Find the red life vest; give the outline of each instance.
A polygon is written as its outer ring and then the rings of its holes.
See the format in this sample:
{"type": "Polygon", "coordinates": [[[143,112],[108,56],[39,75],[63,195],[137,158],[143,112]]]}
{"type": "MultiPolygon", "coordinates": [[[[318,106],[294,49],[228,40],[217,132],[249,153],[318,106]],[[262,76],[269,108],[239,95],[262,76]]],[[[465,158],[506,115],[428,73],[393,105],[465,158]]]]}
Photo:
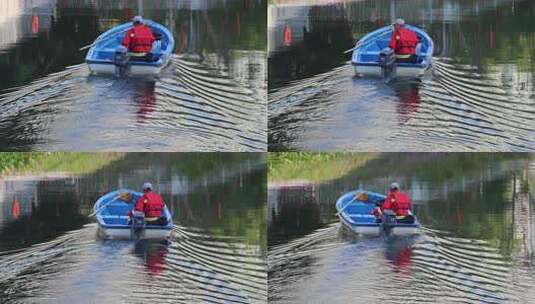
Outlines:
{"type": "Polygon", "coordinates": [[[135,210],[143,212],[145,215],[145,217],[161,217],[165,204],[161,196],[156,193],[152,192],[147,192],[136,202],[135,210]]]}
{"type": "Polygon", "coordinates": [[[126,33],[121,44],[128,48],[129,52],[138,53],[150,53],[152,49],[152,46],[155,40],[154,36],[151,29],[144,25],[136,25],[126,33]]]}
{"type": "Polygon", "coordinates": [[[397,191],[391,191],[386,198],[383,205],[383,209],[390,209],[398,216],[404,216],[408,215],[410,210],[412,206],[410,199],[407,195],[401,192],[397,191]]]}
{"type": "Polygon", "coordinates": [[[395,53],[401,55],[412,55],[416,53],[416,47],[419,42],[418,38],[415,32],[409,29],[401,27],[395,30],[394,31],[391,38],[389,47],[394,50],[395,53]]]}

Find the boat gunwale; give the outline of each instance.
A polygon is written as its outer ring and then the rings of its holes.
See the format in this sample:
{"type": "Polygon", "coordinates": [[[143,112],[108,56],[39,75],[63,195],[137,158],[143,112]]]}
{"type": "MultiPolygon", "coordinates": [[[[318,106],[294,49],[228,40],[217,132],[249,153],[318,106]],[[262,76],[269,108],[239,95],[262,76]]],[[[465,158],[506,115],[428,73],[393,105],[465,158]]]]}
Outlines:
{"type": "MultiPolygon", "coordinates": [[[[338,214],[338,216],[344,225],[345,224],[349,226],[349,228],[368,227],[377,227],[379,228],[383,225],[380,223],[358,223],[352,220],[348,213],[347,214],[345,210],[338,214]]],[[[372,191],[363,190],[359,189],[359,190],[350,191],[345,193],[337,199],[335,206],[338,212],[343,208],[342,205],[344,199],[348,196],[353,196],[359,193],[369,193],[387,198],[384,194],[377,193],[372,191]]],[[[401,228],[419,228],[421,225],[415,215],[415,223],[397,223],[391,227],[392,229],[401,228]]],[[[355,200],[357,201],[366,204],[366,203],[359,200],[355,200]]],[[[413,215],[412,210],[410,213],[413,215]]]]}
{"type": "MultiPolygon", "coordinates": [[[[160,59],[157,61],[152,63],[139,61],[129,62],[128,64],[132,66],[142,66],[161,67],[165,65],[165,63],[160,59]]],[[[116,64],[112,61],[108,60],[104,60],[89,59],[91,60],[86,59],[86,63],[88,64],[107,65],[114,65],[116,64]]]]}
{"type": "MultiPolygon", "coordinates": [[[[161,24],[151,20],[145,20],[145,25],[156,28],[162,32],[169,40],[166,48],[161,50],[161,56],[157,61],[153,62],[131,61],[127,62],[131,66],[145,66],[159,68],[163,68],[168,63],[175,46],[175,40],[173,35],[168,28],[161,24]]],[[[97,59],[94,54],[99,50],[98,46],[103,43],[112,38],[115,34],[123,32],[126,28],[131,27],[131,22],[127,22],[110,29],[101,34],[94,40],[93,45],[88,52],[85,59],[86,64],[90,65],[115,65],[114,61],[107,59],[97,59]]]]}
{"type": "MultiPolygon", "coordinates": [[[[409,68],[420,68],[419,64],[424,66],[423,67],[431,65],[432,61],[431,59],[434,51],[434,42],[424,29],[414,25],[407,24],[406,27],[416,32],[423,37],[428,43],[428,47],[425,53],[418,55],[425,59],[420,63],[396,63],[397,66],[401,66],[409,68]]],[[[364,36],[357,42],[356,46],[360,43],[365,44],[373,42],[374,38],[383,34],[389,31],[393,31],[390,26],[384,26],[369,33],[364,36]]],[[[361,48],[358,48],[353,51],[351,63],[355,66],[378,66],[379,62],[366,61],[358,60],[353,60],[353,58],[358,57],[362,52],[361,48]]]]}
{"type": "MultiPolygon", "coordinates": [[[[136,195],[140,196],[143,194],[140,192],[128,189],[122,189],[118,190],[112,191],[98,198],[93,207],[93,211],[95,212],[100,209],[100,206],[105,203],[111,198],[115,197],[118,193],[123,192],[128,192],[133,193],[136,195]]],[[[117,229],[130,230],[132,225],[114,224],[106,224],[101,213],[95,215],[97,223],[101,228],[106,229],[117,229]]],[[[164,226],[158,225],[145,225],[145,229],[156,230],[172,230],[174,225],[173,226],[172,216],[171,212],[167,206],[165,206],[164,211],[165,215],[168,220],[168,224],[164,226]]]]}
{"type": "MultiPolygon", "coordinates": [[[[402,68],[421,69],[426,69],[431,65],[428,63],[425,64],[421,63],[413,64],[403,63],[396,63],[396,68],[402,68]]],[[[359,63],[353,62],[352,63],[353,66],[379,67],[379,64],[368,62],[370,63],[357,62],[359,63]]]]}

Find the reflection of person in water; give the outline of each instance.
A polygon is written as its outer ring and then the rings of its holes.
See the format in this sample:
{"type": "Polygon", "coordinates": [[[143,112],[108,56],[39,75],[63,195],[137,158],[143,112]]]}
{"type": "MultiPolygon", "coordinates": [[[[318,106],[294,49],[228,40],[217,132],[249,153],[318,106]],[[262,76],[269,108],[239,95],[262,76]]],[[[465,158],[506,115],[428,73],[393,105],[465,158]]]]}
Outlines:
{"type": "Polygon", "coordinates": [[[151,113],[154,112],[155,107],[156,103],[155,90],[155,82],[144,82],[142,83],[136,84],[137,93],[136,96],[136,103],[139,103],[139,108],[137,112],[138,121],[141,122],[149,118],[151,113]]]}
{"type": "Polygon", "coordinates": [[[142,258],[145,262],[145,264],[150,274],[158,274],[162,272],[165,268],[166,260],[166,255],[168,254],[169,250],[166,244],[161,242],[140,241],[136,243],[135,247],[135,251],[136,255],[142,258]]]}
{"type": "Polygon", "coordinates": [[[398,112],[400,116],[401,123],[405,123],[410,119],[412,115],[418,111],[421,101],[419,90],[419,85],[412,83],[408,84],[404,83],[399,83],[395,89],[397,94],[399,98],[398,108],[398,112]]]}
{"type": "Polygon", "coordinates": [[[391,238],[389,241],[385,250],[386,259],[390,261],[395,267],[395,272],[406,274],[410,274],[410,267],[412,255],[412,246],[415,239],[408,237],[401,237],[399,238],[391,238]]]}

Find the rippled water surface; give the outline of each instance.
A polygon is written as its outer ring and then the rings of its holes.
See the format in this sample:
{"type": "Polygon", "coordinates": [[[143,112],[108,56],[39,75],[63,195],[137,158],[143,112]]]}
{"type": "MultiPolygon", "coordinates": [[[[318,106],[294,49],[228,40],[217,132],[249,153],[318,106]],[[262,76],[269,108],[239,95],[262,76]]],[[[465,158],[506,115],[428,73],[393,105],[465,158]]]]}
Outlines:
{"type": "Polygon", "coordinates": [[[532,155],[468,155],[393,154],[375,158],[345,175],[326,182],[307,182],[306,175],[299,181],[271,182],[268,188],[269,248],[268,263],[270,303],[521,303],[532,303],[535,299],[534,248],[535,219],[534,200],[535,163],[532,155]],[[336,216],[335,201],[341,194],[359,187],[384,193],[391,180],[398,180],[414,200],[414,210],[422,224],[420,234],[410,237],[359,237],[340,226],[336,216]]]}
{"type": "Polygon", "coordinates": [[[268,7],[270,19],[268,27],[269,47],[269,150],[305,149],[324,150],[342,149],[360,151],[523,151],[535,149],[535,108],[533,78],[534,20],[535,2],[505,0],[497,1],[470,0],[392,1],[311,1],[279,2],[268,7]],[[352,48],[354,40],[375,29],[391,23],[397,17],[403,17],[407,22],[424,28],[435,41],[434,68],[420,80],[399,80],[386,83],[380,78],[355,78],[349,54],[343,55],[344,50],[352,48]]]}
{"type": "Polygon", "coordinates": [[[5,0],[0,2],[0,94],[0,149],[8,150],[157,151],[264,151],[267,145],[266,112],[266,6],[264,0],[246,1],[150,1],[146,0],[110,1],[45,0],[37,1],[5,0]],[[90,44],[99,34],[112,27],[127,21],[137,13],[163,24],[169,28],[175,37],[176,45],[170,64],[157,79],[122,79],[114,77],[91,76],[84,62],[86,53],[78,51],[80,47],[90,44]]]}
{"type": "MultiPolygon", "coordinates": [[[[119,154],[111,161],[102,159],[106,155],[83,156],[61,166],[62,170],[68,167],[68,171],[50,171],[8,175],[0,178],[0,298],[2,303],[92,303],[96,301],[104,303],[144,303],[156,301],[160,303],[265,303],[267,295],[265,211],[265,161],[262,155],[185,154],[181,155],[119,154]],[[97,225],[88,216],[96,199],[110,190],[121,187],[137,189],[144,180],[150,180],[163,197],[173,214],[175,226],[169,242],[116,240],[104,240],[97,237],[97,225]],[[84,171],[88,167],[98,167],[89,173],[84,171]]],[[[48,166],[57,168],[57,163],[51,162],[48,166]]]]}

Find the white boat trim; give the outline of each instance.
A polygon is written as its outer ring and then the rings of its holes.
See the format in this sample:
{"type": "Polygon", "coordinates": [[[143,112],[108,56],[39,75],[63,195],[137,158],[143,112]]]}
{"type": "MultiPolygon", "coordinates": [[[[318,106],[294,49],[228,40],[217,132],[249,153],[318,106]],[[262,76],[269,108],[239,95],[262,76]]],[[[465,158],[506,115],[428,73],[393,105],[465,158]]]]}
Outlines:
{"type": "MultiPolygon", "coordinates": [[[[428,69],[428,67],[401,67],[397,66],[396,69],[396,77],[419,77],[424,75],[428,69]]],[[[364,65],[360,66],[355,65],[354,70],[355,74],[367,76],[371,76],[382,77],[382,68],[379,66],[364,65]]]]}
{"type": "MultiPolygon", "coordinates": [[[[99,234],[106,238],[111,239],[131,239],[131,229],[123,228],[105,228],[99,225],[99,234]]],[[[141,239],[166,239],[171,235],[172,231],[171,229],[145,229],[140,236],[141,239]]]]}
{"type": "MultiPolygon", "coordinates": [[[[384,230],[383,225],[378,223],[365,223],[359,224],[350,217],[349,218],[344,211],[338,215],[341,224],[354,233],[361,235],[372,236],[379,236],[385,233],[384,230]]],[[[388,235],[401,236],[406,236],[411,235],[418,234],[420,226],[419,221],[414,224],[399,224],[395,226],[391,227],[388,235]]],[[[336,205],[337,210],[341,210],[345,206],[343,201],[346,196],[350,196],[351,197],[361,190],[349,192],[343,195],[337,200],[336,205]]],[[[362,217],[366,217],[363,214],[362,217]]]]}

